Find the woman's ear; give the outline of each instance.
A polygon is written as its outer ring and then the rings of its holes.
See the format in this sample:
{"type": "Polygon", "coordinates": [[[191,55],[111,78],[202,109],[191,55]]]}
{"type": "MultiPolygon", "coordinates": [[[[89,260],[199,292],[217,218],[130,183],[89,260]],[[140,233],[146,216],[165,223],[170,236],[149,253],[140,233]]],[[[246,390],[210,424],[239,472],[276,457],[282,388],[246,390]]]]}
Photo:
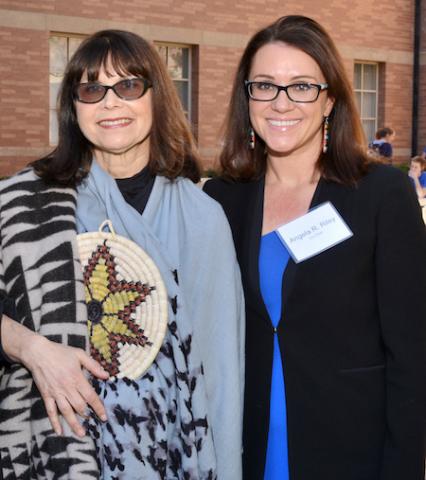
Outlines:
{"type": "Polygon", "coordinates": [[[332,97],[328,96],[327,99],[324,112],[324,116],[329,117],[333,109],[335,101],[336,100],[332,97]]]}

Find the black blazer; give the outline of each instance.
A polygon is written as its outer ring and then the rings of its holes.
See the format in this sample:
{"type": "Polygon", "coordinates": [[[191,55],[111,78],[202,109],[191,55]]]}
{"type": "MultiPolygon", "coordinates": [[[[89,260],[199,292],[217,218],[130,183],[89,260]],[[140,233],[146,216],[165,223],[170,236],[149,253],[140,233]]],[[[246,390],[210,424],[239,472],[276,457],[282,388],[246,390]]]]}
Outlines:
{"type": "MultiPolygon", "coordinates": [[[[353,237],[334,247],[299,264],[289,261],[284,276],[282,298],[282,314],[278,329],[286,391],[289,463],[291,480],[424,480],[426,389],[426,235],[417,199],[408,178],[394,167],[376,166],[353,188],[320,179],[310,207],[331,201],[354,233],[353,237]]],[[[231,226],[242,274],[247,310],[245,408],[244,421],[244,480],[263,480],[269,419],[269,408],[274,332],[260,293],[258,259],[262,224],[264,179],[247,183],[229,183],[216,178],[205,185],[205,191],[222,204],[231,226]]]]}

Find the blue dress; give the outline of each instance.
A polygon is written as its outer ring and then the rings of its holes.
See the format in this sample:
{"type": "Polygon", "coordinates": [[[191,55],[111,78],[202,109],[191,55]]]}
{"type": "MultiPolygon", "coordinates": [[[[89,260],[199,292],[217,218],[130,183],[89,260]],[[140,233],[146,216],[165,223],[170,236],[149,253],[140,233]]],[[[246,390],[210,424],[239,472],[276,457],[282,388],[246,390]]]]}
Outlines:
{"type": "MultiPolygon", "coordinates": [[[[289,480],[286,412],[285,389],[280,348],[277,335],[275,332],[274,342],[270,410],[270,417],[266,463],[264,475],[264,480],[289,480]]],[[[271,232],[261,238],[259,261],[260,290],[274,329],[278,326],[281,315],[282,291],[282,279],[289,257],[288,251],[275,232],[271,232]]]]}

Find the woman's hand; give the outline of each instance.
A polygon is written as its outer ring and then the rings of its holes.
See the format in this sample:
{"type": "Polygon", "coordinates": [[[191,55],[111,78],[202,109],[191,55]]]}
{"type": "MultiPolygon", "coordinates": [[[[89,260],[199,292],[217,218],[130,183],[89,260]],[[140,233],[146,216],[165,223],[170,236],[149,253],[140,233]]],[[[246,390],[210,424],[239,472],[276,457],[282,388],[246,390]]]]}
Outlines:
{"type": "Polygon", "coordinates": [[[103,404],[82,371],[83,367],[96,377],[102,379],[108,379],[108,373],[94,360],[81,349],[67,346],[51,341],[3,315],[2,322],[2,342],[5,353],[13,360],[22,363],[31,373],[43,399],[52,427],[59,436],[62,432],[59,417],[60,412],[77,436],[85,436],[85,431],[77,418],[76,413],[84,417],[87,413],[87,406],[91,407],[100,420],[106,421],[106,414],[103,404]]]}
{"type": "Polygon", "coordinates": [[[421,171],[422,170],[411,167],[410,168],[408,172],[408,176],[413,180],[415,189],[417,194],[418,198],[424,198],[426,195],[426,188],[423,188],[420,182],[421,171]]]}

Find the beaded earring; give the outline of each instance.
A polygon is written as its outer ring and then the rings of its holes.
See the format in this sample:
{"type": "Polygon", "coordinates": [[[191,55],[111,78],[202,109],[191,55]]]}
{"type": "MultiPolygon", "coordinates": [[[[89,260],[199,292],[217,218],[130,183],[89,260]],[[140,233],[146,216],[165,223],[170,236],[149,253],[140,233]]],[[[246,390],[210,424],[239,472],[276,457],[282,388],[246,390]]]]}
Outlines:
{"type": "Polygon", "coordinates": [[[324,120],[323,129],[323,142],[322,151],[324,154],[326,153],[328,149],[329,137],[329,118],[327,115],[324,120]]]}
{"type": "Polygon", "coordinates": [[[252,150],[254,150],[255,146],[255,133],[253,128],[251,127],[250,126],[249,133],[249,148],[252,150]]]}

